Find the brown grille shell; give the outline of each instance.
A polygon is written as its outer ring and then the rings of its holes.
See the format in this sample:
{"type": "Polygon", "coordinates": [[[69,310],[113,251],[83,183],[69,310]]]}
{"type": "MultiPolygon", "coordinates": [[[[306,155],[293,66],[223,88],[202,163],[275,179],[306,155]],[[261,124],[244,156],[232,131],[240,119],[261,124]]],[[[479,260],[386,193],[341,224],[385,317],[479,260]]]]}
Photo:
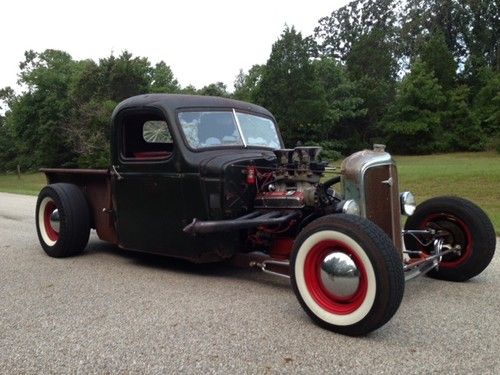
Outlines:
{"type": "Polygon", "coordinates": [[[360,206],[361,215],[369,219],[379,226],[392,240],[394,245],[398,250],[402,250],[401,225],[401,213],[397,169],[391,155],[385,152],[367,150],[363,150],[350,156],[343,161],[341,168],[342,179],[344,190],[345,199],[353,199],[357,201],[360,206]]]}
{"type": "Polygon", "coordinates": [[[401,229],[400,219],[401,213],[396,165],[382,165],[367,169],[364,178],[364,182],[365,214],[367,218],[375,223],[392,239],[395,246],[398,250],[402,248],[401,229]]]}

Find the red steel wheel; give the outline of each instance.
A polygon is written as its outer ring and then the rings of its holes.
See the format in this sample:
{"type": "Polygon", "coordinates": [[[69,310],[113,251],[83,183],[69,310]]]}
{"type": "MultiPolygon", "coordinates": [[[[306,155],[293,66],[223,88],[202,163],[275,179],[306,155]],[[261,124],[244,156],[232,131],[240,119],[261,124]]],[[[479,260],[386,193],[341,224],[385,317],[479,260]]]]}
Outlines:
{"type": "MultiPolygon", "coordinates": [[[[491,222],[483,210],[473,203],[463,198],[446,196],[429,199],[418,205],[413,215],[408,218],[405,225],[405,230],[420,229],[434,229],[444,234],[444,244],[451,248],[460,246],[460,251],[456,253],[450,253],[444,256],[437,269],[431,270],[428,275],[434,278],[453,281],[465,281],[479,274],[488,266],[492,259],[495,251],[496,243],[495,231],[491,222]]],[[[408,250],[421,250],[424,254],[430,254],[433,250],[433,244],[423,248],[412,236],[405,236],[405,245],[408,250]]]]}
{"type": "MultiPolygon", "coordinates": [[[[345,315],[349,314],[357,310],[362,304],[366,297],[368,288],[368,277],[362,260],[355,250],[345,243],[337,240],[324,240],[315,244],[307,254],[304,265],[304,280],[311,296],[318,304],[326,310],[334,314],[345,315]]],[[[333,233],[329,233],[331,237],[337,237],[333,233]]]]}
{"type": "MultiPolygon", "coordinates": [[[[444,256],[440,264],[440,267],[445,268],[454,268],[463,264],[469,259],[472,254],[473,244],[472,234],[468,226],[459,218],[452,214],[438,213],[440,214],[432,214],[423,220],[420,229],[425,229],[429,228],[441,230],[447,233],[444,239],[446,244],[454,246],[458,244],[461,248],[460,254],[448,254],[444,256]]],[[[430,255],[429,249],[423,248],[422,250],[425,254],[430,255]]]]}
{"type": "Polygon", "coordinates": [[[37,202],[35,215],[37,232],[41,246],[48,255],[52,257],[65,257],[77,254],[83,251],[88,242],[90,230],[90,212],[87,200],[81,189],[74,185],[66,183],[58,183],[45,186],[40,192],[37,202]]]}
{"type": "Polygon", "coordinates": [[[59,237],[59,216],[56,204],[50,197],[45,197],[40,204],[39,215],[40,216],[38,220],[43,224],[40,229],[41,235],[43,239],[47,245],[52,246],[56,243],[59,237]]]}
{"type": "Polygon", "coordinates": [[[373,223],[357,216],[338,214],[323,217],[314,221],[304,228],[296,239],[291,259],[291,280],[294,291],[302,307],[316,323],[332,331],[350,335],[361,335],[371,332],[386,323],[396,312],[402,299],[404,288],[404,278],[402,264],[398,253],[385,233],[373,223]]]}

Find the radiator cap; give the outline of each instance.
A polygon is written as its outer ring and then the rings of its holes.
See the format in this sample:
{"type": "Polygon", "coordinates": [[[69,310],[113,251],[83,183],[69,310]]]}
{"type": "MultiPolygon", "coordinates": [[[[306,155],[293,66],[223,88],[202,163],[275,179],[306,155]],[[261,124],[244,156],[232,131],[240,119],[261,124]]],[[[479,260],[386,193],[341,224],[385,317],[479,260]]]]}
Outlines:
{"type": "Polygon", "coordinates": [[[382,144],[373,144],[373,151],[378,152],[385,152],[386,145],[382,144]]]}

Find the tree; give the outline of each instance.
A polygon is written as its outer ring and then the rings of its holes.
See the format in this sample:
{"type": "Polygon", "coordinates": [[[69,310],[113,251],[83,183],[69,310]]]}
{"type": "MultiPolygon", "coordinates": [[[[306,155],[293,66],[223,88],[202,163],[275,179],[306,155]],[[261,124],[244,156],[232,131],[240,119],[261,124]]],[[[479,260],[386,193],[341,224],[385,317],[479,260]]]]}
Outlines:
{"type": "Polygon", "coordinates": [[[488,66],[497,72],[500,70],[500,45],[499,41],[500,29],[499,1],[465,0],[462,1],[456,1],[457,11],[459,16],[458,25],[462,39],[466,56],[474,61],[483,61],[485,66],[488,66]]]}
{"type": "Polygon", "coordinates": [[[17,153],[15,146],[15,137],[12,133],[11,128],[6,125],[4,116],[0,116],[0,171],[4,171],[15,170],[16,166],[16,162],[15,161],[17,153]]]}
{"type": "Polygon", "coordinates": [[[456,0],[406,0],[401,10],[400,18],[401,30],[401,44],[405,55],[410,63],[414,61],[421,53],[422,45],[426,43],[429,35],[438,34],[442,35],[449,50],[452,51],[455,58],[459,59],[464,56],[465,51],[461,39],[459,24],[459,14],[456,0]]]}
{"type": "Polygon", "coordinates": [[[311,62],[309,53],[314,43],[311,38],[303,38],[301,33],[287,26],[276,43],[273,44],[271,54],[263,70],[257,97],[258,102],[266,107],[275,115],[287,143],[293,145],[300,140],[320,138],[327,105],[324,92],[316,76],[314,67],[311,62]]]}
{"type": "Polygon", "coordinates": [[[10,170],[15,168],[15,163],[14,161],[17,155],[15,138],[12,133],[12,129],[7,125],[7,119],[10,114],[8,110],[10,104],[14,102],[15,98],[14,92],[11,87],[6,87],[0,90],[0,103],[5,103],[0,106],[0,171],[5,170],[10,170]]]}
{"type": "Polygon", "coordinates": [[[164,61],[160,61],[160,62],[156,64],[154,69],[152,69],[151,74],[151,83],[149,91],[153,93],[178,93],[180,90],[180,86],[171,69],[164,61]]]}
{"type": "Polygon", "coordinates": [[[63,127],[63,131],[66,136],[66,142],[71,148],[76,155],[76,163],[79,167],[88,168],[104,168],[109,166],[110,146],[110,117],[117,103],[111,100],[94,99],[90,101],[83,103],[75,108],[71,116],[63,127]]]}
{"type": "Polygon", "coordinates": [[[422,51],[420,55],[421,61],[425,63],[431,71],[432,70],[440,85],[446,90],[451,88],[455,83],[456,72],[457,68],[453,56],[446,43],[443,35],[439,30],[429,37],[428,41],[422,46],[422,51]]]}
{"type": "Polygon", "coordinates": [[[241,70],[240,71],[235,80],[234,86],[235,90],[233,96],[235,99],[252,102],[256,101],[258,94],[259,87],[262,77],[264,69],[264,65],[253,65],[246,74],[241,70]]]}
{"type": "Polygon", "coordinates": [[[23,169],[34,169],[44,166],[106,166],[109,161],[109,148],[110,116],[118,101],[130,96],[151,92],[175,92],[181,90],[169,66],[162,62],[153,67],[146,58],[136,57],[125,51],[120,56],[104,58],[97,63],[91,60],[74,61],[65,51],[47,50],[42,52],[26,51],[24,60],[20,65],[19,82],[25,90],[19,95],[15,95],[12,90],[5,89],[0,91],[0,103],[6,103],[7,111],[0,130],[0,146],[5,149],[0,152],[0,168],[5,170],[19,163],[23,169]]]}
{"type": "Polygon", "coordinates": [[[150,92],[151,82],[151,66],[147,58],[135,57],[127,51],[125,51],[117,58],[112,55],[108,58],[100,59],[99,64],[99,81],[101,82],[100,89],[101,91],[100,96],[118,102],[132,96],[150,92]]]}
{"type": "Polygon", "coordinates": [[[218,83],[212,83],[206,86],[205,86],[197,92],[197,94],[202,95],[210,96],[229,97],[230,95],[227,90],[227,88],[225,84],[221,82],[216,82],[218,83]]]}
{"type": "Polygon", "coordinates": [[[441,124],[442,134],[436,142],[440,143],[439,148],[444,151],[479,151],[484,149],[485,143],[484,132],[477,118],[471,110],[468,102],[469,90],[467,86],[460,86],[455,89],[450,91],[447,105],[445,111],[443,111],[441,124]]]}
{"type": "Polygon", "coordinates": [[[183,88],[181,88],[180,93],[185,94],[194,95],[198,93],[198,91],[195,86],[191,85],[189,85],[183,88]]]}
{"type": "Polygon", "coordinates": [[[324,57],[313,61],[313,65],[315,69],[316,74],[325,94],[325,98],[328,104],[327,118],[331,123],[339,125],[331,127],[333,131],[338,131],[340,125],[348,121],[361,117],[366,114],[366,110],[363,106],[363,99],[357,96],[356,88],[354,84],[348,77],[345,67],[333,59],[328,57],[324,57]]]}
{"type": "Polygon", "coordinates": [[[486,135],[495,138],[500,138],[500,72],[494,72],[490,69],[485,68],[482,72],[481,76],[482,86],[478,93],[474,99],[474,113],[486,135]]]}
{"type": "Polygon", "coordinates": [[[353,44],[351,49],[346,58],[346,63],[347,71],[351,80],[355,83],[357,95],[362,99],[366,110],[366,115],[358,119],[354,125],[358,136],[358,147],[366,146],[374,135],[373,132],[375,124],[383,117],[389,105],[394,99],[396,83],[397,63],[394,54],[394,47],[387,38],[385,32],[379,28],[375,28],[366,34],[360,36],[358,40],[353,44]]]}
{"type": "Polygon", "coordinates": [[[359,145],[361,137],[355,125],[358,121],[366,116],[367,111],[364,105],[364,101],[358,95],[356,86],[348,77],[345,67],[333,59],[328,57],[324,57],[313,62],[316,74],[324,92],[327,105],[324,121],[325,127],[323,140],[320,143],[324,150],[323,154],[332,150],[345,154],[351,151],[359,145]]]}
{"type": "Polygon", "coordinates": [[[7,86],[2,89],[0,89],[0,117],[3,118],[5,117],[1,115],[6,111],[7,111],[9,106],[9,102],[11,102],[16,99],[15,98],[15,93],[13,89],[11,87],[7,86]]]}
{"type": "Polygon", "coordinates": [[[102,79],[102,69],[97,63],[89,59],[75,62],[75,71],[71,81],[70,94],[73,100],[77,106],[87,102],[95,98],[102,98],[106,96],[108,91],[105,87],[105,83],[102,79]]]}
{"type": "Polygon", "coordinates": [[[401,31],[401,44],[407,57],[412,61],[420,54],[421,45],[426,42],[428,36],[437,33],[441,33],[448,48],[452,53],[455,61],[462,65],[469,60],[476,62],[483,60],[486,65],[498,70],[500,63],[500,55],[498,37],[500,33],[499,12],[498,2],[494,1],[468,0],[407,0],[402,8],[400,17],[401,31]]]}
{"type": "Polygon", "coordinates": [[[28,50],[25,54],[25,59],[20,65],[19,83],[25,87],[27,91],[9,104],[10,113],[6,122],[16,139],[17,162],[25,169],[33,169],[41,166],[64,165],[72,159],[73,153],[61,139],[63,125],[67,120],[71,112],[70,90],[72,78],[76,70],[76,66],[70,55],[62,51],[52,50],[47,50],[40,53],[28,50]]]}
{"type": "Polygon", "coordinates": [[[413,65],[411,71],[402,81],[395,100],[381,122],[380,127],[386,136],[388,147],[392,152],[401,153],[425,153],[435,151],[436,136],[440,133],[441,126],[442,109],[445,99],[442,89],[432,71],[429,71],[425,64],[418,60],[413,65]]]}
{"type": "Polygon", "coordinates": [[[332,57],[345,60],[354,45],[361,36],[370,34],[373,29],[377,29],[383,33],[387,39],[393,41],[397,36],[398,14],[397,10],[399,5],[398,1],[390,0],[355,0],[340,8],[331,13],[330,17],[324,17],[319,20],[319,25],[315,29],[315,36],[320,45],[320,53],[332,57]]]}

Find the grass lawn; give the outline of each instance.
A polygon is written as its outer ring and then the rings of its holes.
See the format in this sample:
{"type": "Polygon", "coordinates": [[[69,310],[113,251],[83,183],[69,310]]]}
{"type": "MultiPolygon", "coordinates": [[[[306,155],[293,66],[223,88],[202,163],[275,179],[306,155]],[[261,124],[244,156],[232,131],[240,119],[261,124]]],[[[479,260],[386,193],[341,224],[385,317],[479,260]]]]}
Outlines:
{"type": "Polygon", "coordinates": [[[0,191],[3,192],[32,195],[38,195],[38,194],[42,187],[46,185],[45,175],[41,173],[34,173],[30,174],[22,174],[20,180],[16,174],[4,174],[0,175],[0,191]]]}
{"type": "MultiPolygon", "coordinates": [[[[492,220],[495,226],[497,234],[500,234],[500,154],[491,152],[482,152],[478,153],[460,153],[418,156],[395,156],[399,172],[401,190],[411,190],[416,196],[418,202],[438,195],[454,195],[463,197],[471,200],[483,208],[492,220]]],[[[43,174],[23,174],[19,180],[16,175],[0,175],[0,191],[24,194],[36,195],[45,184],[45,178],[43,174]]]]}
{"type": "Polygon", "coordinates": [[[417,198],[417,203],[432,197],[442,195],[454,195],[469,199],[477,204],[487,212],[495,227],[497,234],[500,234],[500,154],[492,152],[483,152],[479,153],[461,153],[419,156],[395,156],[399,173],[401,190],[411,190],[417,198]]]}

